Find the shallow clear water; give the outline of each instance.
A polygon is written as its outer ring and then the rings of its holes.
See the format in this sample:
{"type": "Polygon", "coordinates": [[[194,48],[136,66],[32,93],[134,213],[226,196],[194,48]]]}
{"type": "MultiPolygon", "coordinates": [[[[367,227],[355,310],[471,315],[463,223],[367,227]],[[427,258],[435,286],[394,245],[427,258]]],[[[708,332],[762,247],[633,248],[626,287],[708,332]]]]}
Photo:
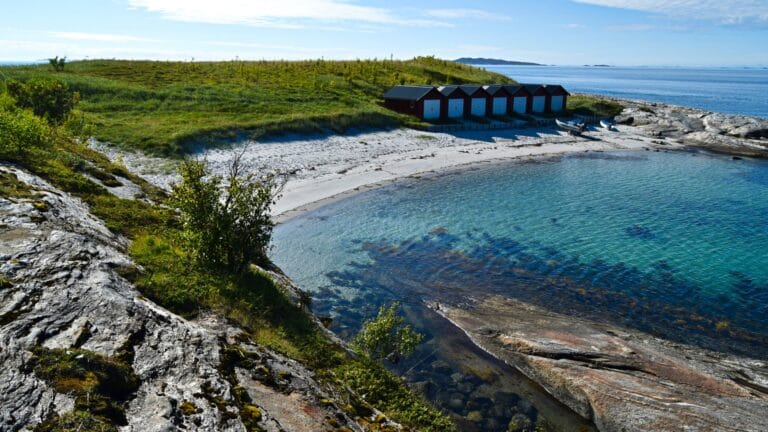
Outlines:
{"type": "MultiPolygon", "coordinates": [[[[275,228],[273,260],[303,288],[314,292],[313,306],[318,313],[334,316],[334,330],[347,337],[356,331],[361,321],[374,315],[378,305],[395,300],[405,303],[414,322],[419,322],[421,300],[432,299],[459,304],[491,292],[538,304],[559,312],[584,316],[645,331],[662,337],[725,352],[768,358],[768,183],[768,163],[697,153],[612,152],[583,154],[532,162],[511,163],[418,180],[407,180],[323,207],[275,228]]],[[[440,329],[431,328],[432,336],[439,339],[440,329]]]]}
{"type": "Polygon", "coordinates": [[[642,67],[578,67],[556,66],[482,66],[488,69],[507,75],[521,82],[563,84],[569,91],[576,92],[598,94],[628,99],[637,99],[693,107],[718,112],[749,115],[768,118],[768,68],[664,68],[642,67]]]}

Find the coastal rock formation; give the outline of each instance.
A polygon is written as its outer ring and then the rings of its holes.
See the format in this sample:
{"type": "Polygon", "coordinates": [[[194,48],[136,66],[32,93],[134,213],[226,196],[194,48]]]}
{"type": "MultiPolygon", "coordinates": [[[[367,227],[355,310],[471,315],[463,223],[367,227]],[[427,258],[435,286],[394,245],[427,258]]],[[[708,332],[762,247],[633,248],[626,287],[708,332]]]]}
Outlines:
{"type": "Polygon", "coordinates": [[[768,157],[768,119],[739,115],[716,113],[690,108],[662,104],[617,100],[626,106],[623,112],[615,119],[618,123],[634,126],[643,134],[652,137],[676,139],[680,142],[687,145],[724,153],[756,157],[768,157]]]}
{"type": "Polygon", "coordinates": [[[244,411],[251,422],[266,431],[324,431],[342,427],[357,431],[363,430],[332,402],[332,396],[316,382],[312,372],[299,363],[238,337],[241,332],[214,316],[188,321],[161,308],[144,298],[121,274],[135,266],[125,252],[126,240],[110,232],[81,201],[58,190],[39,178],[9,166],[0,166],[0,174],[14,176],[31,191],[28,197],[0,199],[0,314],[0,431],[16,431],[33,427],[55,415],[70,412],[77,403],[74,394],[60,392],[34,372],[31,364],[37,352],[82,353],[123,359],[138,379],[137,390],[124,396],[125,431],[169,431],[178,429],[209,431],[246,431],[244,411]]]}
{"type": "Polygon", "coordinates": [[[642,333],[554,313],[517,301],[500,297],[479,300],[475,305],[459,309],[441,304],[432,307],[462,329],[481,347],[519,369],[580,415],[593,421],[600,431],[766,431],[768,427],[768,362],[719,354],[662,340],[642,333]]]}

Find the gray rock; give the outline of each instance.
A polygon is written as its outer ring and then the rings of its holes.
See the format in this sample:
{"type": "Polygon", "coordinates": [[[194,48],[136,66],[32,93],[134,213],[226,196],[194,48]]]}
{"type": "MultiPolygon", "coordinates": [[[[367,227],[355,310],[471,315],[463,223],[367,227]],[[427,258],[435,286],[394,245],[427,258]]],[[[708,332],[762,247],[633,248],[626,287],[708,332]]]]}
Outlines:
{"type": "Polygon", "coordinates": [[[661,104],[613,99],[627,106],[615,119],[617,123],[632,125],[642,134],[652,138],[667,138],[680,139],[687,145],[725,153],[764,158],[768,156],[768,119],[748,116],[716,113],[690,108],[661,104]]]}
{"type": "MultiPolygon", "coordinates": [[[[243,385],[261,412],[264,430],[322,431],[335,429],[325,418],[335,418],[338,424],[359,432],[363,429],[330,402],[330,396],[314,379],[312,372],[297,362],[260,347],[240,344],[242,350],[253,353],[254,367],[264,366],[282,379],[280,388],[273,388],[250,378],[250,371],[237,369],[238,383],[232,383],[221,373],[222,339],[233,345],[240,331],[212,314],[190,322],[146,300],[116,269],[135,266],[126,253],[127,241],[109,231],[81,201],[57,190],[39,178],[12,167],[0,166],[0,170],[11,171],[41,194],[36,200],[46,202],[48,210],[42,213],[24,199],[12,200],[0,197],[0,269],[13,285],[0,291],[0,431],[16,431],[38,424],[52,412],[64,413],[73,409],[72,397],[58,394],[25,367],[36,344],[55,349],[73,347],[78,338],[82,348],[110,357],[123,347],[134,351],[132,367],[142,383],[126,409],[128,424],[123,431],[246,431],[234,407],[233,384],[243,385]],[[213,393],[227,404],[226,410],[236,415],[227,415],[207,400],[206,393],[213,393]],[[193,403],[197,412],[184,416],[179,407],[184,400],[193,403]]],[[[295,301],[300,302],[300,296],[291,283],[295,301]]]]}

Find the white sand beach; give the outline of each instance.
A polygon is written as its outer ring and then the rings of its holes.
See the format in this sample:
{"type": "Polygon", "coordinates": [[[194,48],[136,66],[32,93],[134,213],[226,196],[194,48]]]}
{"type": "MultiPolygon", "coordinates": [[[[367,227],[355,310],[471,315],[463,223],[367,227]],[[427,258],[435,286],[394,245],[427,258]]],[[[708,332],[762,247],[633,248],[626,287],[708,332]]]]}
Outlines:
{"type": "MultiPolygon", "coordinates": [[[[228,163],[235,154],[243,151],[243,159],[253,171],[286,173],[289,177],[280,197],[272,212],[279,222],[325,203],[405,177],[434,173],[483,163],[498,162],[511,159],[577,152],[651,148],[658,145],[649,138],[634,132],[635,128],[620,126],[618,131],[590,130],[582,137],[574,137],[553,128],[536,128],[446,133],[431,133],[408,129],[310,137],[302,136],[287,136],[262,142],[248,141],[228,147],[207,150],[195,156],[206,159],[214,173],[225,175],[228,163]]],[[[129,153],[101,144],[94,144],[112,159],[121,160],[130,169],[155,184],[166,189],[178,178],[174,169],[176,162],[135,153],[129,153]]],[[[675,145],[670,142],[666,149],[675,145]]]]}

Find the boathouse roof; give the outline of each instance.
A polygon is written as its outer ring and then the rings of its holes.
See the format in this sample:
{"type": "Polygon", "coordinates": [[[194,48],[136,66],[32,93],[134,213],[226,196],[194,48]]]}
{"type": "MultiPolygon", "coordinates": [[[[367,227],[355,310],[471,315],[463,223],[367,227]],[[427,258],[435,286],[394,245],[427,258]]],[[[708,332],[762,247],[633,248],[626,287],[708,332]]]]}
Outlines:
{"type": "Polygon", "coordinates": [[[396,86],[392,88],[383,95],[384,99],[416,101],[421,99],[435,88],[432,86],[404,86],[396,86]]]}

